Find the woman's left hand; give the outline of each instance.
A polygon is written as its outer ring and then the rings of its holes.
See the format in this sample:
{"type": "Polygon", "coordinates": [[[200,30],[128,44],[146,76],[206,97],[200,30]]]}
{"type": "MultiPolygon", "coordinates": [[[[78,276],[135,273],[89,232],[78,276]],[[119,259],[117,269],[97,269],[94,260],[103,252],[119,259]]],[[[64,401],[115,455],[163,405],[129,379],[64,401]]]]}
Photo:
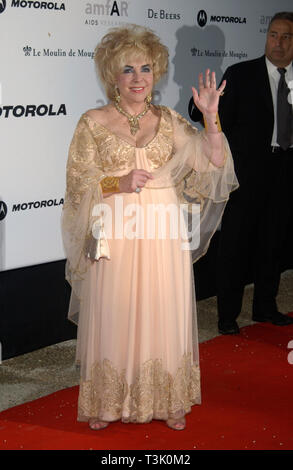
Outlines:
{"type": "Polygon", "coordinates": [[[226,85],[225,79],[217,90],[216,85],[216,77],[215,72],[210,73],[210,69],[207,69],[205,75],[205,82],[203,78],[203,73],[200,73],[199,78],[199,92],[192,86],[193,98],[195,104],[204,115],[212,114],[216,114],[218,111],[218,105],[220,96],[224,89],[226,85]]]}

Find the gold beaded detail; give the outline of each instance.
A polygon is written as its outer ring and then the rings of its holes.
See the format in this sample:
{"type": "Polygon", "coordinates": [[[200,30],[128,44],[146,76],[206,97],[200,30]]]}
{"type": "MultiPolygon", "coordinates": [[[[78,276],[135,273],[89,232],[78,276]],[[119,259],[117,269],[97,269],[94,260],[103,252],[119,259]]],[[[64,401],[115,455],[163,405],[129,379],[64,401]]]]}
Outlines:
{"type": "Polygon", "coordinates": [[[108,176],[110,177],[105,177],[101,182],[102,192],[105,193],[110,193],[119,192],[120,190],[119,185],[120,177],[112,176],[108,176]]]}

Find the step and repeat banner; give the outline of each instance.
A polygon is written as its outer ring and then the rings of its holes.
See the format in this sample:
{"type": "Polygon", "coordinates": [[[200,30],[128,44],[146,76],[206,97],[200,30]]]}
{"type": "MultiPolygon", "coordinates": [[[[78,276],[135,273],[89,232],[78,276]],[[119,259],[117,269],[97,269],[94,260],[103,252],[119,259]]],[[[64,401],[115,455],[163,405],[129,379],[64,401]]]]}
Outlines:
{"type": "Polygon", "coordinates": [[[65,189],[65,178],[68,149],[79,116],[88,109],[106,104],[106,97],[96,75],[93,58],[94,48],[109,28],[131,23],[147,26],[157,33],[168,47],[170,55],[169,73],[155,89],[154,103],[170,106],[188,118],[187,108],[191,93],[191,85],[197,85],[198,73],[208,67],[216,71],[219,82],[228,64],[251,59],[263,54],[268,23],[275,12],[292,9],[291,0],[206,0],[202,1],[194,0],[92,0],[37,1],[29,0],[0,0],[0,271],[64,259],[64,255],[60,230],[60,219],[65,189]]]}

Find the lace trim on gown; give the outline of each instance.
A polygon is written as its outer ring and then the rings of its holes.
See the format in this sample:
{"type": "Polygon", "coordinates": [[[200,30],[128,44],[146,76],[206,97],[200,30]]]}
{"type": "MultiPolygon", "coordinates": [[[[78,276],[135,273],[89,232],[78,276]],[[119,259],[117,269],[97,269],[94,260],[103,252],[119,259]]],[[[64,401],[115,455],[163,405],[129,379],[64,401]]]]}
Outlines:
{"type": "Polygon", "coordinates": [[[125,370],[119,372],[110,360],[104,359],[102,363],[96,362],[92,367],[90,380],[85,381],[81,380],[79,395],[79,410],[78,421],[86,421],[92,417],[107,421],[121,420],[125,422],[135,422],[139,423],[148,422],[154,419],[166,420],[170,418],[179,418],[191,411],[191,406],[201,402],[200,387],[200,370],[198,365],[192,363],[191,353],[184,355],[174,375],[164,369],[161,359],[149,360],[142,364],[132,384],[127,383],[125,370]]]}

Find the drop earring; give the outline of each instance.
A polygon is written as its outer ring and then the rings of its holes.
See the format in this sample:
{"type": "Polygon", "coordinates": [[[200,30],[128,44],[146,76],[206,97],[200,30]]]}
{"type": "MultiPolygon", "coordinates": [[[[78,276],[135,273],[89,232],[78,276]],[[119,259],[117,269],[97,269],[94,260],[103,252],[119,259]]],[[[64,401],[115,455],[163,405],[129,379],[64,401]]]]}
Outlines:
{"type": "Polygon", "coordinates": [[[119,90],[117,86],[115,86],[115,101],[118,105],[120,102],[121,98],[119,90]]]}
{"type": "Polygon", "coordinates": [[[146,104],[149,105],[151,104],[152,97],[152,93],[150,93],[145,99],[146,104]]]}

